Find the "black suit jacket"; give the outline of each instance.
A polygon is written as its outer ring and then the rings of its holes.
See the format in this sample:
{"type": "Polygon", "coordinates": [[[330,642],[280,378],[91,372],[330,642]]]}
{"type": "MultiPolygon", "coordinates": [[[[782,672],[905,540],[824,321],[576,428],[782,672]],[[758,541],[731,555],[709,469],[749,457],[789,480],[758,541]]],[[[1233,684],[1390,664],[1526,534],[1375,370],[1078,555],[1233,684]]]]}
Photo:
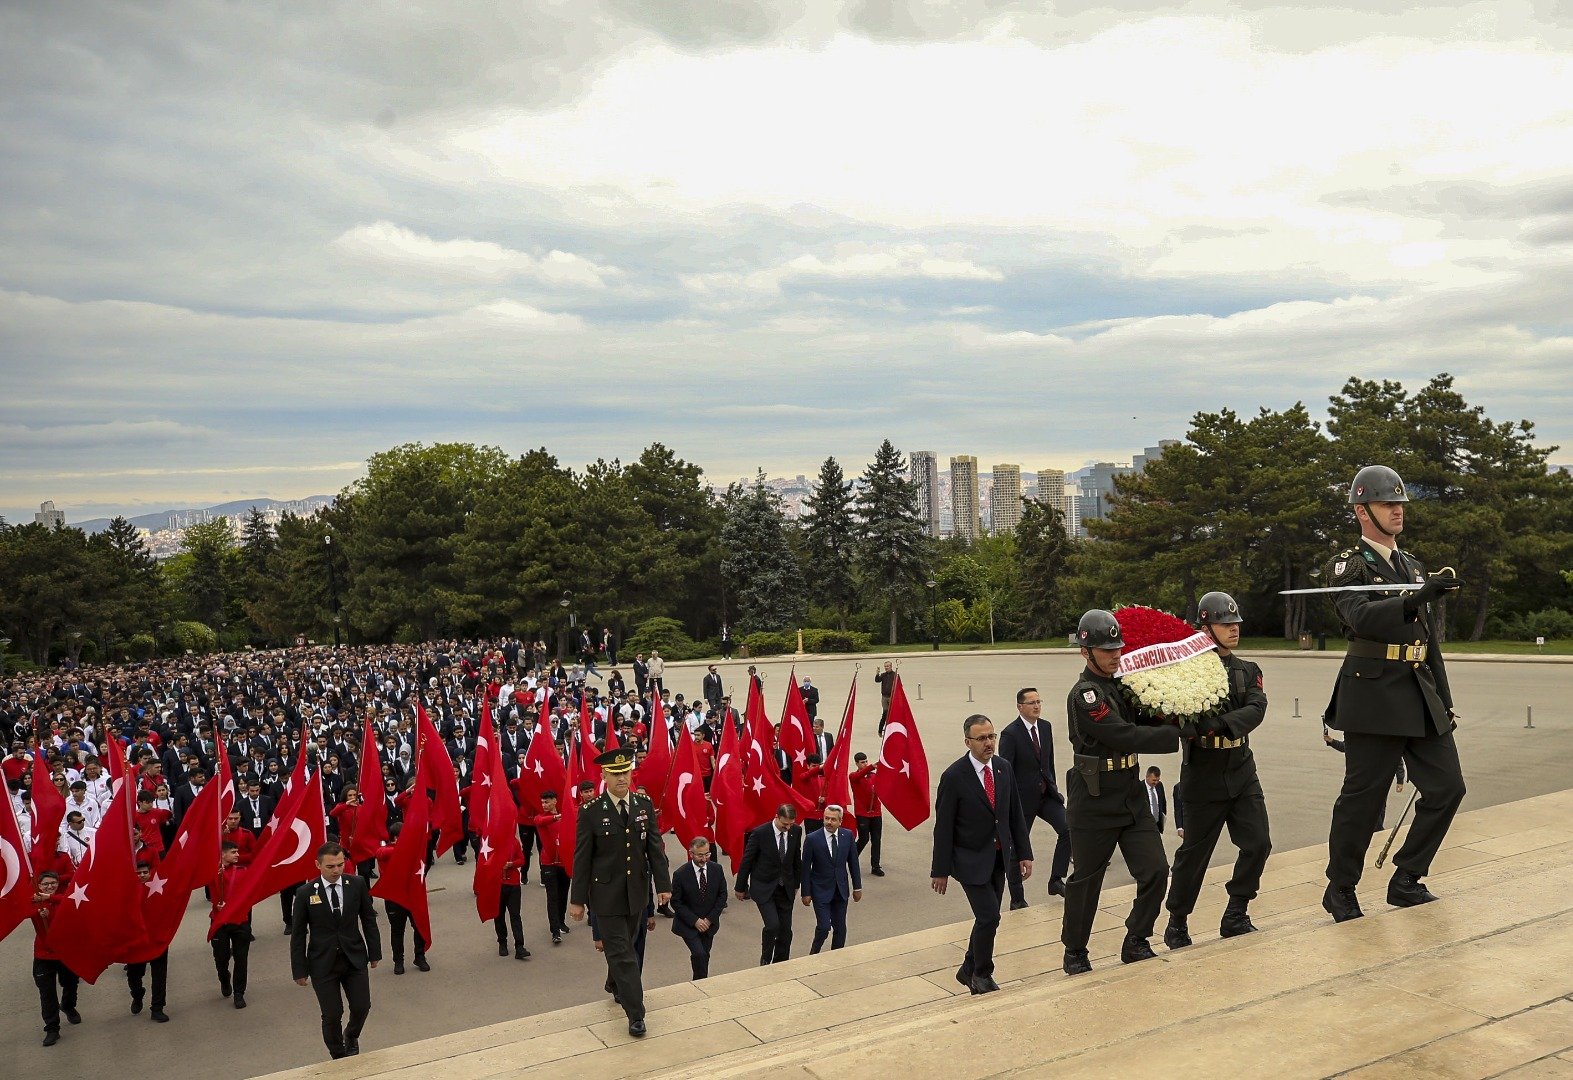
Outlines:
{"type": "Polygon", "coordinates": [[[750,831],[745,844],[745,851],[739,867],[736,891],[746,893],[755,901],[767,901],[779,886],[794,891],[800,883],[802,864],[802,826],[794,825],[788,830],[786,863],[783,865],[775,836],[775,825],[773,819],[750,831]]]}
{"type": "Polygon", "coordinates": [[[672,890],[671,905],[675,913],[672,930],[680,936],[690,933],[698,933],[695,923],[702,918],[710,920],[710,929],[707,933],[713,933],[718,929],[720,916],[727,905],[728,891],[723,869],[714,858],[705,867],[710,888],[701,903],[697,872],[692,862],[686,862],[675,871],[672,877],[672,890]]]}
{"type": "Polygon", "coordinates": [[[1028,820],[1036,817],[1043,800],[1048,799],[1063,802],[1056,783],[1052,731],[1049,722],[1041,718],[1037,722],[1038,735],[1042,750],[1041,756],[1035,750],[1024,719],[1018,716],[1017,720],[1005,725],[999,740],[998,756],[1009,762],[1017,782],[1017,791],[1024,815],[1028,820]]]}
{"type": "MultiPolygon", "coordinates": [[[[1159,833],[1163,832],[1168,812],[1167,800],[1164,786],[1161,781],[1155,786],[1157,795],[1158,809],[1158,815],[1156,819],[1159,833]]],[[[1142,783],[1142,789],[1141,793],[1144,800],[1148,802],[1150,812],[1151,800],[1150,788],[1144,776],[1142,783]]]]}
{"type": "Polygon", "coordinates": [[[931,878],[954,877],[964,885],[984,885],[992,880],[997,842],[1007,870],[1015,862],[1033,859],[1026,819],[1016,792],[1017,784],[1009,763],[996,756],[990,762],[995,778],[995,805],[991,807],[969,753],[948,766],[941,777],[935,804],[935,820],[931,878]]]}
{"type": "Polygon", "coordinates": [[[365,969],[369,962],[381,960],[381,943],[376,913],[366,880],[346,873],[340,879],[343,903],[341,914],[335,916],[320,876],[302,884],[297,890],[294,900],[291,933],[292,978],[325,978],[332,974],[336,960],[342,956],[353,969],[365,969]]]}

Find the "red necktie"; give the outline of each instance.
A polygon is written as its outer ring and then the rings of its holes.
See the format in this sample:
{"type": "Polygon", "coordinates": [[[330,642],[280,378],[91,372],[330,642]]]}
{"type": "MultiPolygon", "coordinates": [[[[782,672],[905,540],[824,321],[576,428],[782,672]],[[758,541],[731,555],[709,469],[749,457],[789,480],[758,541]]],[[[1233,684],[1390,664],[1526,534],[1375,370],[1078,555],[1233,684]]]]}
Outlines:
{"type": "Polygon", "coordinates": [[[1042,757],[1042,749],[1038,731],[1035,723],[1029,726],[1029,730],[1036,754],[1040,762],[1042,757]]]}
{"type": "Polygon", "coordinates": [[[983,784],[986,797],[992,809],[996,804],[996,799],[995,784],[991,768],[987,764],[982,771],[983,784]]]}

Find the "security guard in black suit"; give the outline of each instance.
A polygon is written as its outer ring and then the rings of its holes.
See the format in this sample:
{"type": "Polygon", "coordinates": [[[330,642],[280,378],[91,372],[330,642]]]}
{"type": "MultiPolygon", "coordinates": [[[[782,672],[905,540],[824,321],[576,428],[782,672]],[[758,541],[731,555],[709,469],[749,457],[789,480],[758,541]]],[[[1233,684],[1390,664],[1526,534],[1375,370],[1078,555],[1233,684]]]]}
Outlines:
{"type": "Polygon", "coordinates": [[[1397,584],[1421,585],[1411,591],[1346,591],[1334,593],[1335,605],[1349,642],[1324,722],[1345,732],[1345,779],[1332,813],[1324,907],[1338,923],[1362,916],[1355,890],[1377,816],[1400,759],[1406,764],[1420,796],[1405,842],[1396,855],[1387,903],[1405,908],[1437,899],[1422,883],[1464,796],[1465,786],[1455,743],[1453,701],[1435,630],[1433,602],[1463,583],[1451,573],[1428,577],[1417,560],[1397,548],[1408,496],[1397,472],[1385,466],[1366,466],[1356,474],[1347,497],[1363,532],[1359,543],[1331,560],[1327,575],[1332,587],[1397,584]]]}
{"type": "Polygon", "coordinates": [[[1155,957],[1148,941],[1162,903],[1169,867],[1142,782],[1137,753],[1174,753],[1185,730],[1168,724],[1156,725],[1134,719],[1114,678],[1124,644],[1121,628],[1111,612],[1095,609],[1084,613],[1076,632],[1086,668],[1068,696],[1067,729],[1076,764],[1067,776],[1068,815],[1074,870],[1066,885],[1061,939],[1065,949],[1063,969],[1069,976],[1091,971],[1087,947],[1108,863],[1118,845],[1138,886],[1120,956],[1124,964],[1155,957]]]}
{"type": "Polygon", "coordinates": [[[629,792],[634,754],[629,747],[604,752],[595,759],[606,781],[606,792],[583,808],[579,815],[569,913],[576,922],[584,919],[586,903],[594,909],[611,980],[629,1021],[629,1033],[639,1038],[647,1032],[639,962],[633,947],[653,882],[659,905],[668,904],[671,892],[669,869],[653,804],[646,796],[629,792]]]}
{"type": "Polygon", "coordinates": [[[1183,822],[1184,838],[1175,856],[1167,900],[1169,922],[1163,937],[1170,950],[1191,944],[1187,923],[1202,886],[1203,878],[1222,829],[1227,826],[1231,840],[1240,850],[1226,890],[1230,898],[1220,924],[1220,936],[1227,938],[1255,931],[1246,909],[1259,890],[1260,880],[1271,848],[1267,812],[1248,735],[1262,723],[1267,705],[1260,666],[1235,655],[1242,619],[1237,603],[1228,593],[1213,591],[1201,597],[1198,624],[1214,640],[1228,680],[1227,710],[1197,723],[1197,736],[1184,744],[1180,784],[1176,784],[1176,822],[1183,822]]]}

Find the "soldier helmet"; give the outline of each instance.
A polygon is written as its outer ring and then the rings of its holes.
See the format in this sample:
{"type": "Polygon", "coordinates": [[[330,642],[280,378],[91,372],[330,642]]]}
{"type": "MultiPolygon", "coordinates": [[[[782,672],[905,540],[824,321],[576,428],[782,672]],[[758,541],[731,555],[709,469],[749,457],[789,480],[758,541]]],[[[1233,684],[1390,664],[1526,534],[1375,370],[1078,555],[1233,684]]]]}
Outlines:
{"type": "Polygon", "coordinates": [[[1408,502],[1409,498],[1403,483],[1397,472],[1388,466],[1368,465],[1359,470],[1352,481],[1348,496],[1348,505],[1352,506],[1375,502],[1408,502]]]}
{"type": "Polygon", "coordinates": [[[1086,612],[1078,622],[1077,641],[1081,647],[1111,649],[1124,647],[1123,635],[1119,623],[1109,611],[1101,609],[1093,609],[1086,612]]]}
{"type": "Polygon", "coordinates": [[[1238,605],[1230,595],[1221,591],[1212,591],[1205,594],[1200,600],[1198,612],[1198,621],[1201,625],[1226,624],[1237,624],[1243,622],[1238,605]]]}

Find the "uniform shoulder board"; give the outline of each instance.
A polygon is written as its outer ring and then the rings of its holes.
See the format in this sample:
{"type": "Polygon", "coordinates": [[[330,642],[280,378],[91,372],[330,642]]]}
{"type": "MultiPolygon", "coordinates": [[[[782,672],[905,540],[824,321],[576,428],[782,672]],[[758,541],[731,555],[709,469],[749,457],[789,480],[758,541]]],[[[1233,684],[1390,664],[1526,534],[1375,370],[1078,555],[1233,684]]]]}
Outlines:
{"type": "Polygon", "coordinates": [[[1352,549],[1339,553],[1330,563],[1326,572],[1327,579],[1332,586],[1340,586],[1358,582],[1364,579],[1366,570],[1365,562],[1359,553],[1352,549]]]}

